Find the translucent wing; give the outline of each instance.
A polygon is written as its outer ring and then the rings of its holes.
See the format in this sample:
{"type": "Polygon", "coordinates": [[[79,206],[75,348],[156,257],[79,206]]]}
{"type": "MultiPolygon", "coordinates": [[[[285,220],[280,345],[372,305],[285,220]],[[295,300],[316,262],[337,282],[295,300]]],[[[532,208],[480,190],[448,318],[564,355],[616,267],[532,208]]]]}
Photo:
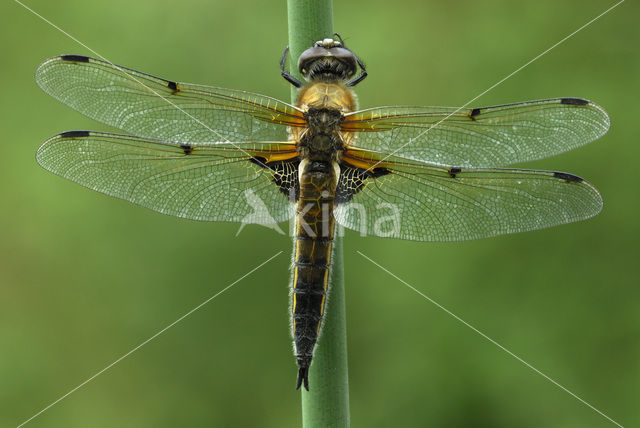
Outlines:
{"type": "Polygon", "coordinates": [[[401,157],[433,164],[480,167],[498,167],[552,156],[585,144],[602,136],[609,129],[609,118],[601,107],[589,101],[576,98],[556,98],[489,107],[457,110],[457,108],[437,107],[380,107],[347,114],[342,125],[343,132],[357,132],[356,140],[350,143],[355,147],[391,154],[401,157]]]}
{"type": "Polygon", "coordinates": [[[293,144],[285,143],[181,144],[115,134],[86,131],[70,131],[50,138],[37,151],[36,160],[45,169],[94,190],[135,203],[161,213],[200,221],[222,221],[269,224],[287,220],[291,214],[290,195],[295,195],[297,184],[297,153],[293,144]]]}
{"type": "Polygon", "coordinates": [[[304,118],[297,108],[276,99],[244,91],[173,82],[97,59],[76,55],[64,55],[49,59],[39,66],[36,72],[36,81],[45,92],[88,117],[136,135],[164,140],[188,142],[269,141],[286,141],[286,126],[305,126],[304,118]]]}
{"type": "Polygon", "coordinates": [[[341,176],[338,188],[338,206],[335,213],[337,222],[345,227],[370,235],[420,241],[457,241],[477,239],[544,228],[585,219],[596,215],[601,211],[603,202],[596,188],[577,176],[566,173],[519,169],[484,169],[448,168],[421,164],[394,157],[369,170],[353,165],[363,162],[347,153],[341,166],[341,176]]]}

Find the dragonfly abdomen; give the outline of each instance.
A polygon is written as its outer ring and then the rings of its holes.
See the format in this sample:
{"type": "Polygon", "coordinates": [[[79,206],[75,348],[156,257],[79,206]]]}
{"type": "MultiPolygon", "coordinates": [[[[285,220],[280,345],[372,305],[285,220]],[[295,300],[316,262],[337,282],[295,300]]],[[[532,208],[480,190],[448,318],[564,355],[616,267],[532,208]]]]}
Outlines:
{"type": "Polygon", "coordinates": [[[339,170],[335,162],[310,160],[306,159],[299,164],[300,195],[297,204],[295,249],[294,256],[292,305],[293,331],[295,350],[299,370],[297,388],[302,384],[308,389],[308,370],[321,326],[328,290],[329,272],[335,225],[333,211],[337,181],[339,170]]]}

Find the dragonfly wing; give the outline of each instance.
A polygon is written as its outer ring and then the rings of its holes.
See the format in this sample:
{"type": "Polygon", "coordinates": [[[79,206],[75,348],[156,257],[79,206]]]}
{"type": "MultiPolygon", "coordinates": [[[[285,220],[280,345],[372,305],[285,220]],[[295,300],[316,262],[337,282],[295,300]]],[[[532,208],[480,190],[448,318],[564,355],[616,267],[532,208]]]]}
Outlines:
{"type": "Polygon", "coordinates": [[[36,159],[42,167],[56,174],[99,192],[129,201],[164,214],[201,221],[219,221],[270,224],[287,220],[292,214],[291,200],[297,192],[298,163],[295,147],[290,143],[182,144],[109,133],[86,131],[70,131],[52,137],[38,149],[36,159]]]}
{"type": "MultiPolygon", "coordinates": [[[[603,202],[596,188],[577,176],[566,173],[522,169],[446,168],[393,158],[370,170],[343,161],[337,195],[339,204],[335,211],[336,221],[345,227],[368,235],[420,241],[463,241],[544,228],[585,219],[596,215],[601,211],[603,202]]],[[[345,161],[354,161],[346,155],[345,161]]]]}
{"type": "Polygon", "coordinates": [[[273,141],[286,140],[286,126],[304,126],[305,122],[302,114],[297,108],[276,99],[249,92],[170,81],[101,60],[79,55],[63,55],[46,60],[36,71],[36,82],[45,92],[88,117],[135,135],[172,141],[194,142],[273,141]]]}
{"type": "Polygon", "coordinates": [[[577,98],[556,98],[479,108],[415,107],[380,107],[347,114],[342,125],[343,131],[357,133],[353,146],[359,148],[391,154],[409,159],[445,166],[450,165],[473,167],[497,167],[549,157],[583,145],[604,135],[609,127],[609,119],[605,111],[595,103],[577,98]]]}

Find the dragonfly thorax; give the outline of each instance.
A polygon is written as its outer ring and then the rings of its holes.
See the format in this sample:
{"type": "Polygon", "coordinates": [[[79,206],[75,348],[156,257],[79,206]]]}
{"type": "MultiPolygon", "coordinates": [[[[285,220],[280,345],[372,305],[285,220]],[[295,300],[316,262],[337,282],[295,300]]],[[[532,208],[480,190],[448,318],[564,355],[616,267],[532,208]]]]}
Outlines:
{"type": "Polygon", "coordinates": [[[344,144],[340,136],[340,124],[343,117],[339,110],[310,108],[305,115],[308,123],[308,128],[304,135],[300,140],[301,155],[317,159],[332,160],[336,158],[337,153],[343,149],[344,144]]]}
{"type": "Polygon", "coordinates": [[[313,108],[309,108],[306,114],[307,123],[311,131],[316,134],[331,134],[339,130],[340,124],[343,116],[340,111],[335,109],[313,108]]]}

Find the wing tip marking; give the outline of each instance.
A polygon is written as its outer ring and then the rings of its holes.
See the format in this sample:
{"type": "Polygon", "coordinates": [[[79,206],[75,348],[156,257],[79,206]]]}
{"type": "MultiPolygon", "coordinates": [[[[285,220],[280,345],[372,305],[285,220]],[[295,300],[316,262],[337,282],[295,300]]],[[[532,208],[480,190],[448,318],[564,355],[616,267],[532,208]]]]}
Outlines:
{"type": "Polygon", "coordinates": [[[88,63],[90,59],[89,57],[82,55],[68,54],[67,54],[59,56],[62,61],[72,62],[87,63],[88,63]]]}
{"type": "Polygon", "coordinates": [[[553,172],[553,177],[556,178],[562,179],[568,182],[571,182],[580,183],[584,181],[584,179],[578,176],[569,173],[561,172],[553,172]]]}
{"type": "Polygon", "coordinates": [[[582,106],[590,104],[588,100],[580,98],[576,98],[568,97],[566,98],[561,98],[561,104],[572,105],[582,106]]]}
{"type": "Polygon", "coordinates": [[[68,131],[60,133],[59,136],[61,138],[85,138],[89,136],[90,136],[90,131],[80,130],[75,130],[71,131],[68,131]]]}

